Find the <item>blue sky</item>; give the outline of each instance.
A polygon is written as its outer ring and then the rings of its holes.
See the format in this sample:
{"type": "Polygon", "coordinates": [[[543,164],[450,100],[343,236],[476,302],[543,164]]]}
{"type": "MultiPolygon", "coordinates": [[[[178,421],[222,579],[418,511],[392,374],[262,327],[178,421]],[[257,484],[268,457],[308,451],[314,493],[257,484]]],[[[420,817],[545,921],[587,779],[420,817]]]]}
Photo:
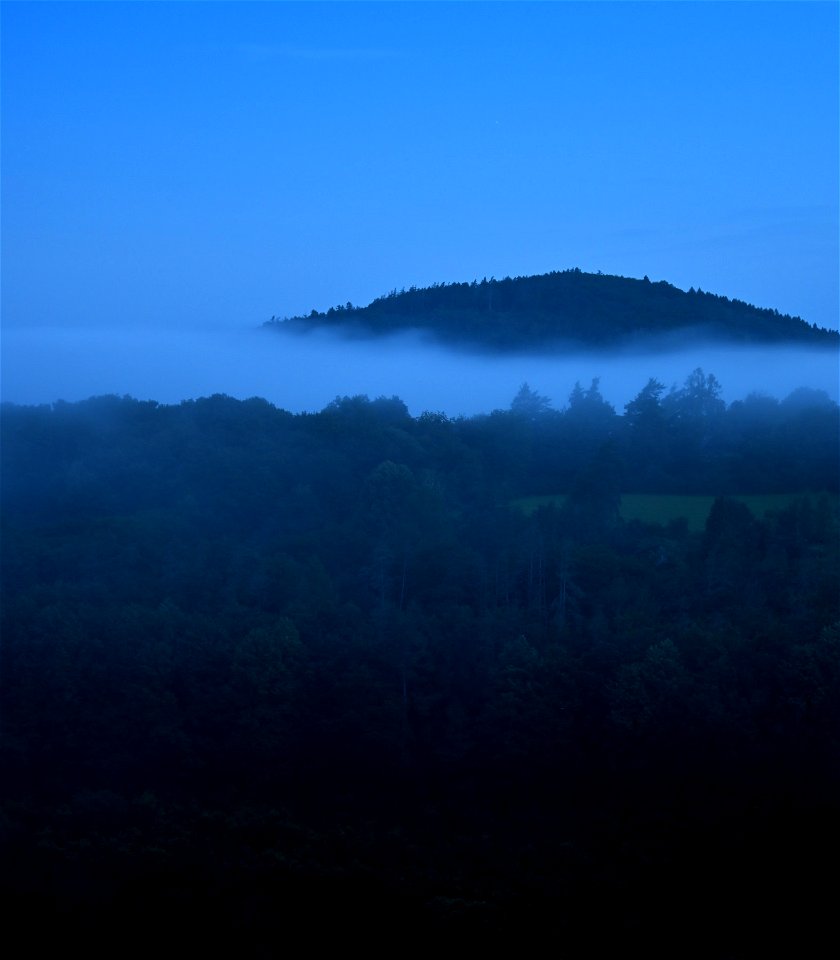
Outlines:
{"type": "Polygon", "coordinates": [[[364,303],[395,287],[578,267],[698,287],[838,326],[838,3],[791,3],[7,3],[2,4],[2,285],[3,326],[242,326],[343,302],[364,303]]]}

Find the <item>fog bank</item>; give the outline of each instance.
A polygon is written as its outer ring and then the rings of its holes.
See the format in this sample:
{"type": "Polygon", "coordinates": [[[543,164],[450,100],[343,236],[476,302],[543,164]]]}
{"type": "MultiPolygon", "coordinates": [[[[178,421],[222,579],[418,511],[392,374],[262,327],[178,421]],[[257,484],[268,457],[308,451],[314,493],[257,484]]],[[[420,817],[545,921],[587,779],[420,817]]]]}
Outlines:
{"type": "Polygon", "coordinates": [[[653,353],[576,353],[557,356],[481,356],[448,350],[410,335],[373,341],[345,341],[323,332],[300,337],[250,327],[238,329],[181,330],[154,328],[127,330],[8,329],[3,332],[0,395],[4,401],[28,404],[74,401],[106,393],[170,403],[220,393],[239,398],[261,396],[278,406],[295,412],[320,410],[338,395],[401,396],[414,416],[426,410],[442,411],[451,416],[468,415],[507,407],[523,381],[552,400],[556,409],[562,409],[576,380],[586,386],[598,376],[602,394],[620,412],[652,376],[669,386],[681,383],[698,366],[718,377],[727,403],[757,391],[781,398],[801,385],[823,390],[838,401],[838,358],[835,352],[776,346],[726,347],[717,344],[653,353]]]}

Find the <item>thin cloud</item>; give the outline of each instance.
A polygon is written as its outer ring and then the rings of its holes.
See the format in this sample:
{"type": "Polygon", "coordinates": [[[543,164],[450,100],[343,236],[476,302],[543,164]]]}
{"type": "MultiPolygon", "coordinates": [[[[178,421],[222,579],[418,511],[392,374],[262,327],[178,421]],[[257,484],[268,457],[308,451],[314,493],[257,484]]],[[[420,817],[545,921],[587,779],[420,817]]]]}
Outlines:
{"type": "Polygon", "coordinates": [[[822,221],[829,218],[836,220],[838,215],[838,204],[808,204],[806,205],[777,205],[766,207],[750,207],[733,210],[726,219],[729,222],[769,220],[781,223],[822,221]]]}
{"type": "Polygon", "coordinates": [[[289,44],[257,43],[237,43],[236,48],[239,54],[254,62],[267,62],[275,60],[303,60],[317,62],[354,61],[352,62],[395,59],[401,56],[398,51],[384,48],[350,47],[312,47],[289,44]]]}

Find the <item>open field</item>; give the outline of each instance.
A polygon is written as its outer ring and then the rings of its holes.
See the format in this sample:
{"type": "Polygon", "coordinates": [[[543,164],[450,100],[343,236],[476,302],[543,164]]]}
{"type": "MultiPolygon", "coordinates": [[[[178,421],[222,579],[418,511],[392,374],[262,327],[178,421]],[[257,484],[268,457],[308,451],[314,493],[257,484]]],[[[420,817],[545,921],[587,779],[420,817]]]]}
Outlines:
{"type": "MultiPolygon", "coordinates": [[[[687,521],[689,530],[693,532],[702,531],[716,496],[712,495],[648,494],[624,494],[621,499],[620,514],[625,521],[634,520],[663,524],[681,518],[687,521]]],[[[731,497],[746,504],[756,517],[761,518],[767,513],[784,509],[793,501],[809,496],[829,496],[837,503],[838,495],[789,493],[785,494],[738,494],[731,497]]],[[[526,497],[513,501],[514,505],[529,515],[541,507],[552,504],[560,508],[565,502],[568,494],[557,494],[526,497]]]]}

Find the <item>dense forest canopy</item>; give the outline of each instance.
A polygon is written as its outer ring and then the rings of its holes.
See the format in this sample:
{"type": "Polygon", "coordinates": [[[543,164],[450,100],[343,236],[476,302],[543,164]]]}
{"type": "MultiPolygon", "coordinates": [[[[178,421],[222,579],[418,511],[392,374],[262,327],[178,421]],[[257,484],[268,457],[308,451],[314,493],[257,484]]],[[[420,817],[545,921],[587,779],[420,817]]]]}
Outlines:
{"type": "Polygon", "coordinates": [[[292,415],[265,402],[216,396],[171,406],[114,397],[36,407],[2,406],[2,894],[18,921],[55,942],[113,943],[130,929],[139,953],[164,935],[186,947],[279,957],[290,934],[392,945],[399,936],[480,945],[555,935],[571,957],[634,942],[670,955],[681,936],[719,956],[742,956],[750,944],[819,930],[834,908],[813,867],[812,849],[836,857],[836,818],[840,802],[840,599],[838,595],[838,405],[805,387],[781,401],[754,395],[726,406],[715,376],[696,369],[676,391],[650,379],[620,415],[592,384],[576,386],[562,411],[525,383],[505,410],[458,420],[431,411],[412,418],[399,398],[339,397],[318,414],[292,415]],[[646,522],[621,517],[623,494],[715,496],[698,533],[677,517],[646,522]],[[564,494],[563,501],[527,512],[516,504],[533,494],[564,494]],[[755,493],[781,497],[770,512],[749,507],[755,493]]]}
{"type": "Polygon", "coordinates": [[[301,332],[323,327],[357,335],[379,335],[408,330],[422,330],[445,342],[494,350],[518,350],[575,345],[606,347],[659,340],[673,342],[674,335],[743,343],[767,343],[794,342],[838,347],[840,334],[794,317],[692,288],[687,293],[664,281],[654,282],[572,269],[542,275],[434,285],[430,287],[394,290],[361,308],[348,303],[320,312],[313,309],[308,316],[268,320],[268,328],[301,332]]]}

